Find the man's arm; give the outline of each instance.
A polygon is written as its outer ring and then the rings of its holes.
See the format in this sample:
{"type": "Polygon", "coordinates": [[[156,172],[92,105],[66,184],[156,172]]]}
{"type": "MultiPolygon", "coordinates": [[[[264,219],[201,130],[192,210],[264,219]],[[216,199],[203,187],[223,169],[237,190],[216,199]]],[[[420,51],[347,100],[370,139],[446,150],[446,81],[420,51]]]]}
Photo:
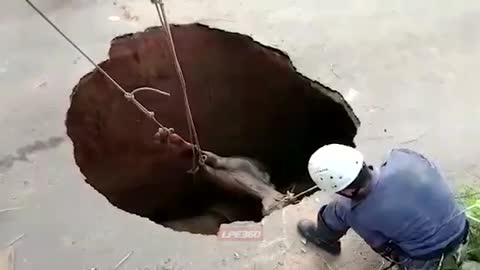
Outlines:
{"type": "Polygon", "coordinates": [[[331,237],[332,241],[336,241],[340,239],[347,232],[350,227],[347,220],[348,210],[349,209],[345,202],[341,200],[334,200],[328,204],[323,206],[320,210],[318,214],[318,226],[319,230],[323,230],[322,234],[323,233],[327,234],[331,237]]]}

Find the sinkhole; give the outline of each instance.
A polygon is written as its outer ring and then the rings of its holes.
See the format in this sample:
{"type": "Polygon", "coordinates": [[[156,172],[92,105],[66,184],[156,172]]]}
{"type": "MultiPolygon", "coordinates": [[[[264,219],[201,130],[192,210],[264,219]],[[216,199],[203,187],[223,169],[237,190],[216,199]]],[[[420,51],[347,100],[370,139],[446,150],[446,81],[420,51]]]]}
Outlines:
{"type": "MultiPolygon", "coordinates": [[[[282,193],[292,189],[297,193],[313,185],[307,174],[307,159],[320,146],[331,143],[339,143],[352,146],[359,122],[349,106],[339,93],[298,73],[287,55],[280,50],[262,45],[248,36],[224,31],[199,24],[187,24],[171,26],[179,60],[185,76],[191,108],[202,148],[223,157],[245,157],[254,161],[253,165],[269,175],[268,185],[282,193]]],[[[202,175],[186,173],[191,166],[191,149],[180,139],[180,143],[160,144],[153,139],[157,126],[127,100],[100,72],[94,70],[84,76],[73,89],[65,122],[68,135],[73,143],[75,160],[87,182],[117,207],[178,231],[208,234],[214,234],[222,223],[245,220],[260,221],[263,216],[261,199],[236,189],[224,188],[202,178],[202,175]]],[[[157,116],[162,124],[175,130],[175,134],[188,141],[188,129],[181,91],[162,27],[153,27],[141,32],[120,36],[112,40],[108,60],[98,64],[128,91],[145,86],[154,87],[170,93],[168,97],[149,92],[140,93],[136,98],[157,116]]]]}

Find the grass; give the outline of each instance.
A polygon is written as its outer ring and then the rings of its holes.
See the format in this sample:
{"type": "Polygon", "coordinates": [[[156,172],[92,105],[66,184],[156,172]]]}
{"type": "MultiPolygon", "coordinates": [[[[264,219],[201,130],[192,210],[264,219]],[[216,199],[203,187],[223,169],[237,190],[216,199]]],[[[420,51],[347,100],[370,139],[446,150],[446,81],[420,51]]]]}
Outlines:
{"type": "Polygon", "coordinates": [[[464,206],[466,215],[470,222],[470,231],[471,229],[470,237],[466,253],[464,259],[474,261],[480,262],[480,189],[478,188],[467,187],[463,191],[458,198],[459,202],[464,206]]]}

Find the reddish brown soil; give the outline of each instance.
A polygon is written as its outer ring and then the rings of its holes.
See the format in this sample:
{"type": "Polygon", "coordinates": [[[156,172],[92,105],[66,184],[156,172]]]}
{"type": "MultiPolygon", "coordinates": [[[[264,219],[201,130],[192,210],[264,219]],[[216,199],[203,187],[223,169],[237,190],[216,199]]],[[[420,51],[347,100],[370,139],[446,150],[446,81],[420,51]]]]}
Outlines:
{"type": "MultiPolygon", "coordinates": [[[[305,181],[306,166],[309,155],[319,147],[325,144],[335,142],[353,145],[358,120],[352,118],[345,105],[335,101],[327,93],[333,93],[331,89],[310,80],[297,73],[288,57],[280,51],[263,46],[244,35],[217,30],[196,24],[171,27],[181,65],[185,74],[192,111],[201,144],[204,149],[223,156],[244,156],[253,158],[264,164],[270,170],[272,182],[281,190],[296,181],[305,181]]],[[[98,71],[93,71],[82,78],[74,90],[66,120],[67,132],[73,143],[76,161],[87,182],[108,198],[111,203],[127,211],[159,220],[174,219],[198,214],[212,203],[225,199],[216,189],[199,178],[185,172],[191,167],[191,153],[184,143],[161,145],[153,143],[153,135],[157,131],[156,126],[123,97],[121,93],[98,71]]],[[[109,60],[99,64],[128,91],[143,86],[155,87],[171,93],[170,98],[147,92],[139,94],[138,100],[154,112],[163,124],[174,129],[183,139],[188,139],[185,111],[179,85],[165,41],[163,31],[159,28],[152,28],[142,32],[122,36],[113,40],[109,53],[109,60]]],[[[245,199],[245,206],[252,209],[252,202],[245,199]]]]}

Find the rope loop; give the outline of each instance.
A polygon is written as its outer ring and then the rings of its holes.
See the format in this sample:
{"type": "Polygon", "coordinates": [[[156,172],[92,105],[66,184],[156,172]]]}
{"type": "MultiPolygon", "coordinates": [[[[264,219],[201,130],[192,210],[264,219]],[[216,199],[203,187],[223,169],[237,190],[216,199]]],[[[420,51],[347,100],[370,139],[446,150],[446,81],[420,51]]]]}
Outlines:
{"type": "MultiPolygon", "coordinates": [[[[161,23],[166,33],[167,41],[170,51],[175,69],[181,86],[186,114],[189,133],[194,153],[191,172],[195,174],[198,170],[199,165],[203,165],[204,163],[199,141],[188,99],[185,79],[177,56],[173,39],[167,19],[163,1],[161,0],[150,0],[155,6],[161,23]]],[[[132,103],[159,127],[159,130],[166,128],[155,118],[155,113],[147,109],[140,102],[136,100],[134,94],[141,91],[152,91],[163,95],[170,96],[169,92],[165,92],[158,89],[147,87],[141,87],[136,89],[131,92],[127,91],[101,67],[61,30],[39,9],[29,0],[25,0],[39,15],[87,60],[114,85],[124,96],[128,101],[132,103]]],[[[166,129],[170,132],[173,132],[173,129],[166,129]]]]}

